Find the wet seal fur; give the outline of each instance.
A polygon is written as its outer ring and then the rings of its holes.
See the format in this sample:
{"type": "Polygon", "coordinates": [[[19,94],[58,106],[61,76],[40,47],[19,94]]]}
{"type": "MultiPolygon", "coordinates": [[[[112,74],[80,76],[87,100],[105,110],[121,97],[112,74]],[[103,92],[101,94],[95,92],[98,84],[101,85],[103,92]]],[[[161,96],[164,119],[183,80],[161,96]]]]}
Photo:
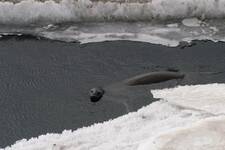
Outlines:
{"type": "Polygon", "coordinates": [[[185,75],[181,73],[168,71],[164,71],[162,72],[152,72],[144,74],[138,75],[134,77],[128,79],[124,81],[125,84],[129,86],[143,85],[157,83],[174,79],[180,79],[184,78],[185,75]]]}

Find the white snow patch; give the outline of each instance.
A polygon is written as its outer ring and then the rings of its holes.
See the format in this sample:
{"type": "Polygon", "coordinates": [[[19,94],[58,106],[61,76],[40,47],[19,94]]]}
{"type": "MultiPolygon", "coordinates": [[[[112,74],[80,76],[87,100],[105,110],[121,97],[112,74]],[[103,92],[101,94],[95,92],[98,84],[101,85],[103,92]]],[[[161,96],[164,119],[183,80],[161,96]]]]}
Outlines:
{"type": "Polygon", "coordinates": [[[219,117],[215,117],[208,119],[203,120],[196,123],[185,128],[181,129],[173,130],[168,133],[163,134],[153,139],[148,140],[137,149],[140,150],[224,150],[225,148],[225,116],[221,116],[219,117]]]}
{"type": "Polygon", "coordinates": [[[218,32],[220,30],[216,27],[210,26],[212,27],[208,27],[215,32],[218,32]]]}
{"type": "Polygon", "coordinates": [[[166,100],[171,103],[181,106],[195,109],[205,111],[209,113],[216,114],[225,114],[225,88],[224,84],[207,84],[209,85],[205,85],[185,86],[180,86],[176,88],[172,89],[156,90],[151,91],[153,94],[155,98],[161,98],[166,100]]]}
{"type": "Polygon", "coordinates": [[[68,21],[71,22],[96,21],[143,21],[162,20],[175,19],[194,18],[192,17],[201,18],[225,18],[225,0],[198,0],[196,3],[196,0],[128,0],[47,0],[43,1],[33,0],[5,0],[0,2],[0,24],[26,24],[43,22],[56,23],[68,21]]]}
{"type": "Polygon", "coordinates": [[[190,18],[182,20],[182,22],[185,26],[192,27],[200,27],[202,22],[203,21],[198,20],[200,19],[194,18],[190,18]]]}
{"type": "Polygon", "coordinates": [[[177,28],[179,25],[176,23],[172,23],[174,24],[167,24],[167,27],[173,28],[177,28]]]}

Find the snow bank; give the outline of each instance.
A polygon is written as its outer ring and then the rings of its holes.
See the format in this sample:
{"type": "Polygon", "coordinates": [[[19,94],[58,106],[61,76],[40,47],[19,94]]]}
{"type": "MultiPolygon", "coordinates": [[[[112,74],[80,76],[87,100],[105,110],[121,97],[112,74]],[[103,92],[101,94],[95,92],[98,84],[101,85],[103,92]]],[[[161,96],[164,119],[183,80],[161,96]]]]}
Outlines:
{"type": "Polygon", "coordinates": [[[186,128],[174,130],[175,131],[170,131],[169,133],[163,134],[153,140],[149,140],[144,144],[140,146],[138,150],[224,150],[225,148],[225,116],[220,116],[222,117],[216,117],[200,121],[186,128]]]}
{"type": "Polygon", "coordinates": [[[153,90],[152,92],[155,98],[160,98],[165,99],[169,102],[174,104],[192,109],[195,109],[201,111],[205,111],[216,115],[219,114],[225,114],[225,91],[224,84],[208,84],[210,85],[205,85],[185,86],[180,86],[176,88],[172,89],[157,90],[153,90]]]}
{"type": "Polygon", "coordinates": [[[136,112],[131,113],[109,121],[82,128],[75,131],[65,131],[61,134],[48,134],[39,136],[39,137],[28,140],[22,140],[17,142],[13,145],[1,150],[80,150],[145,150],[149,149],[154,150],[167,150],[171,148],[170,150],[187,150],[187,145],[193,150],[197,145],[198,150],[208,149],[213,150],[223,150],[219,148],[224,148],[225,144],[225,117],[219,117],[213,113],[215,113],[214,109],[204,111],[197,107],[193,108],[190,106],[175,104],[169,101],[174,99],[187,100],[188,105],[190,100],[194,99],[201,102],[205,106],[209,104],[213,104],[212,101],[216,101],[213,107],[218,107],[219,109],[224,95],[221,91],[225,91],[225,84],[210,84],[208,85],[202,85],[178,87],[174,89],[169,89],[156,91],[152,91],[155,96],[164,96],[163,100],[153,103],[148,106],[144,107],[136,112]],[[183,92],[180,94],[177,92],[179,91],[183,92]],[[163,93],[167,93],[167,95],[163,95],[163,93]],[[208,146],[207,148],[203,146],[208,146]]]}
{"type": "Polygon", "coordinates": [[[2,0],[0,3],[0,35],[7,33],[12,34],[30,34],[35,36],[39,36],[51,39],[70,42],[79,41],[83,43],[117,40],[126,40],[148,42],[156,44],[162,44],[168,46],[177,46],[182,41],[202,40],[225,41],[224,27],[225,9],[225,0],[195,0],[2,0]],[[44,28],[48,25],[53,25],[52,28],[44,28]],[[170,23],[168,25],[164,24],[166,22],[170,23]],[[94,25],[89,23],[96,23],[94,25]],[[125,22],[128,24],[123,24],[125,22]]]}
{"type": "Polygon", "coordinates": [[[47,21],[52,23],[70,21],[70,22],[91,21],[146,21],[166,19],[175,19],[195,17],[202,18],[225,18],[225,0],[198,0],[196,3],[196,0],[129,0],[85,0],[43,0],[39,1],[31,0],[5,0],[2,2],[0,2],[0,23],[11,24],[27,24],[32,23],[47,22],[47,21]]]}

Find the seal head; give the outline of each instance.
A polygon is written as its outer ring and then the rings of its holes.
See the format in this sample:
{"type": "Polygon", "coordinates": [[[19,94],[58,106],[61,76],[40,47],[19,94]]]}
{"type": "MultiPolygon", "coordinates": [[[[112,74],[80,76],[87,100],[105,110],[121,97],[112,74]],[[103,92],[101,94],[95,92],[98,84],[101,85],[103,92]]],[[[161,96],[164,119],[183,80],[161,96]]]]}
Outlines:
{"type": "Polygon", "coordinates": [[[103,88],[99,87],[95,88],[93,88],[89,91],[90,101],[93,102],[98,102],[103,96],[105,92],[103,88]]]}

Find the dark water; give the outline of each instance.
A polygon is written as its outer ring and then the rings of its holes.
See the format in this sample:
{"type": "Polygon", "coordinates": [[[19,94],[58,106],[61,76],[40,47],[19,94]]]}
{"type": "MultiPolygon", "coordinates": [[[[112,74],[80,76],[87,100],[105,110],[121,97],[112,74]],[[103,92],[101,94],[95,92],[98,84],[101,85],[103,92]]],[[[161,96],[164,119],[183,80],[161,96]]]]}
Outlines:
{"type": "MultiPolygon", "coordinates": [[[[109,85],[140,73],[144,73],[150,71],[165,70],[169,68],[174,68],[186,73],[186,78],[179,84],[195,84],[204,83],[225,82],[225,47],[225,43],[198,42],[195,46],[183,49],[177,48],[168,48],[163,46],[137,42],[120,41],[96,43],[81,45],[77,43],[66,43],[46,40],[26,39],[18,39],[14,37],[0,41],[0,136],[0,147],[4,147],[13,143],[17,140],[24,138],[28,138],[49,132],[60,132],[66,129],[76,129],[80,127],[89,125],[95,122],[99,122],[122,115],[126,113],[123,106],[109,101],[101,102],[97,104],[90,103],[88,97],[88,90],[93,87],[100,85],[105,86],[109,85]]],[[[175,82],[167,82],[150,86],[149,88],[161,88],[175,85],[175,82]]],[[[144,105],[147,105],[151,101],[134,101],[132,105],[137,109],[144,105]]]]}

